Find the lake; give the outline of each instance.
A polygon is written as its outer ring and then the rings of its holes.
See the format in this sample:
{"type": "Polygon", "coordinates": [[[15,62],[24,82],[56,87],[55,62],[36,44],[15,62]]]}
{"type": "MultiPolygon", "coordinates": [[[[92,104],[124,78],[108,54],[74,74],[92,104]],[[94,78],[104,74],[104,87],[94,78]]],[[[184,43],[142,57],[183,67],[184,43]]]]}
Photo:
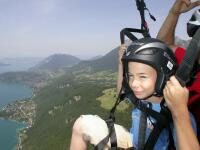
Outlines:
{"type": "MultiPolygon", "coordinates": [[[[9,103],[18,99],[30,98],[32,95],[32,89],[29,87],[23,84],[19,83],[15,83],[9,84],[0,82],[0,107],[2,107],[9,103]]],[[[17,131],[20,127],[21,128],[25,127],[25,124],[21,123],[18,123],[14,121],[2,120],[0,120],[0,150],[13,150],[13,149],[16,145],[18,141],[17,136],[17,131]]]]}
{"type": "Polygon", "coordinates": [[[39,63],[42,59],[43,61],[43,58],[37,58],[29,57],[25,58],[27,57],[23,58],[24,57],[20,58],[0,58],[0,64],[2,63],[5,64],[9,64],[7,65],[0,65],[0,70],[0,74],[6,72],[21,71],[25,71],[39,63]]]}

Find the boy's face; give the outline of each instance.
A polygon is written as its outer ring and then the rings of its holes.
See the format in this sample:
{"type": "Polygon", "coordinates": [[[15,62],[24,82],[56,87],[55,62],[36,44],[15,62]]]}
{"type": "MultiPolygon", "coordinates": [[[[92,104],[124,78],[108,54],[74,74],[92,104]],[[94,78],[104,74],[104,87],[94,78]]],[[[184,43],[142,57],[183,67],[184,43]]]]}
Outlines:
{"type": "Polygon", "coordinates": [[[157,74],[155,69],[148,65],[142,63],[134,62],[130,62],[128,63],[129,77],[129,85],[132,90],[137,98],[139,99],[143,99],[149,96],[154,93],[155,85],[157,77],[157,74]]]}

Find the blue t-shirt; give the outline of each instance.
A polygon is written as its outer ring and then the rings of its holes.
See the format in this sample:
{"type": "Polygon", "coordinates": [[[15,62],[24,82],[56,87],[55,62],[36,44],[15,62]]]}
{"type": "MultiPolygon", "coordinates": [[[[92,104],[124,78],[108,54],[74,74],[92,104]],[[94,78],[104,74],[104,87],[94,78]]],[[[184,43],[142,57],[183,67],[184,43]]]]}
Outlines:
{"type": "MultiPolygon", "coordinates": [[[[139,129],[140,119],[141,111],[137,108],[132,111],[132,126],[130,130],[131,134],[132,134],[132,138],[133,144],[137,149],[138,147],[138,139],[139,129]]],[[[169,131],[167,129],[163,129],[163,131],[161,132],[156,144],[155,143],[154,150],[164,150],[168,149],[169,141],[169,131]]],[[[150,134],[153,129],[153,124],[151,124],[156,122],[155,118],[149,117],[147,119],[147,126],[145,138],[145,142],[147,140],[150,134]]],[[[158,103],[152,103],[152,109],[158,112],[160,112],[160,104],[158,103]]],[[[194,118],[192,114],[190,114],[191,122],[192,120],[192,125],[196,133],[196,124],[194,118]]],[[[174,129],[173,124],[171,124],[172,133],[174,140],[175,145],[176,145],[176,141],[175,128],[174,129]]]]}

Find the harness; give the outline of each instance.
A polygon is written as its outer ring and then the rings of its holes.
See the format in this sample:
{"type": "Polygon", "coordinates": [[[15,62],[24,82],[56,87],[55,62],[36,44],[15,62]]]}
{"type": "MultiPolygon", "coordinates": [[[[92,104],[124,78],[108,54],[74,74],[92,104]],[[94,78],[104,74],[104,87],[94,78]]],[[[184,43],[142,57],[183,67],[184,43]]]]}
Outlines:
{"type": "MultiPolygon", "coordinates": [[[[142,140],[143,145],[140,145],[138,150],[152,150],[154,147],[160,134],[163,129],[168,128],[172,120],[171,114],[163,98],[161,105],[160,103],[161,108],[160,112],[157,112],[152,109],[148,107],[135,97],[135,96],[132,91],[128,88],[128,84],[126,80],[125,73],[124,76],[121,90],[120,91],[117,99],[113,107],[110,111],[108,119],[105,120],[107,124],[109,130],[109,134],[97,144],[94,148],[94,150],[103,150],[106,144],[108,143],[109,139],[110,139],[111,146],[111,150],[126,150],[117,146],[117,140],[114,126],[115,118],[114,114],[117,106],[123,101],[128,98],[132,103],[137,108],[149,116],[155,118],[156,122],[152,131],[150,135],[145,144],[142,140]]],[[[190,43],[182,62],[177,71],[175,75],[178,80],[182,86],[185,86],[188,81],[189,81],[192,70],[195,63],[196,58],[194,58],[194,56],[198,56],[200,48],[200,28],[199,28],[193,37],[190,43]]],[[[141,29],[128,28],[124,28],[120,33],[121,44],[125,43],[125,36],[126,36],[133,41],[137,40],[137,37],[132,34],[132,32],[139,33],[140,33],[145,37],[150,37],[149,31],[144,15],[144,10],[148,10],[145,5],[144,0],[136,0],[137,7],[140,12],[142,24],[141,25],[141,29]]],[[[126,149],[127,150],[136,150],[136,148],[135,147],[131,147],[126,149]]],[[[140,138],[144,140],[145,134],[143,132],[140,138]]],[[[124,68],[124,72],[125,72],[127,68],[125,64],[124,68]]],[[[151,18],[153,19],[152,15],[149,13],[151,18]]]]}

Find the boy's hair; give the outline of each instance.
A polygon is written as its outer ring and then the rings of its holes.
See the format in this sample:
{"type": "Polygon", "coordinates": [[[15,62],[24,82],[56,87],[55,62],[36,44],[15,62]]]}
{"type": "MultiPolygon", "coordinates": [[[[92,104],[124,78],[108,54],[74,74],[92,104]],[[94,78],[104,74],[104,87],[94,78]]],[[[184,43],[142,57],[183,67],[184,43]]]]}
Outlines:
{"type": "Polygon", "coordinates": [[[157,73],[157,79],[155,87],[155,96],[162,96],[163,94],[163,89],[166,83],[170,76],[175,74],[177,67],[177,62],[174,54],[172,50],[164,43],[157,39],[151,38],[144,38],[133,42],[129,47],[128,45],[127,51],[124,55],[122,59],[122,61],[124,65],[125,71],[124,69],[125,77],[128,84],[128,62],[138,62],[143,63],[149,65],[155,69],[157,73]]]}

